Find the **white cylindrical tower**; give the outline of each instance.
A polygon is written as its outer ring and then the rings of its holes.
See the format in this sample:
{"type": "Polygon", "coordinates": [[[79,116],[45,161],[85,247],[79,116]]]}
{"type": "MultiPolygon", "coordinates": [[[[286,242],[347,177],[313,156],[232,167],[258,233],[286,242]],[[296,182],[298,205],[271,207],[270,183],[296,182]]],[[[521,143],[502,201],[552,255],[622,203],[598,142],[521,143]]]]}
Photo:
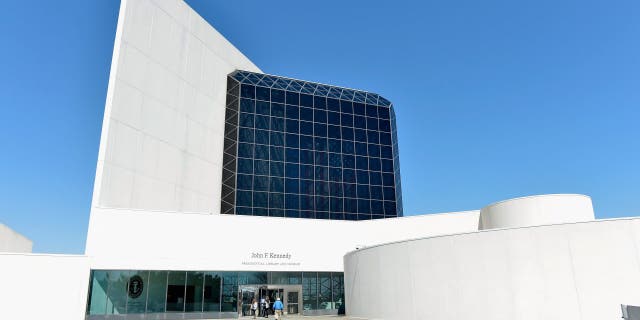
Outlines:
{"type": "Polygon", "coordinates": [[[479,230],[502,228],[509,228],[533,226],[565,223],[591,221],[594,220],[594,213],[591,198],[585,195],[575,194],[552,194],[548,195],[540,195],[511,199],[491,204],[481,209],[480,215],[479,230]]]}

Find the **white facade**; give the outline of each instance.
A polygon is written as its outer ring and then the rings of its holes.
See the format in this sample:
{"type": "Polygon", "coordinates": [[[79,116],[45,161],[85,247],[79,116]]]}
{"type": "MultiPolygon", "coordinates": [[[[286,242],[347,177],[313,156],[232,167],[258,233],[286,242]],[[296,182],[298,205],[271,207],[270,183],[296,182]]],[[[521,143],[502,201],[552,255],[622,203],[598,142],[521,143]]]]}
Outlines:
{"type": "Polygon", "coordinates": [[[202,214],[190,214],[171,212],[156,212],[116,209],[94,209],[86,253],[90,258],[93,269],[162,270],[225,270],[248,271],[343,271],[343,254],[356,248],[415,237],[476,231],[478,223],[478,211],[406,217],[382,220],[355,221],[325,220],[202,214]],[[288,259],[252,258],[252,253],[289,253],[288,259]],[[268,236],[268,241],[259,241],[263,236],[268,236]]]}
{"type": "Polygon", "coordinates": [[[433,215],[358,222],[220,215],[221,172],[227,74],[237,69],[261,71],[181,0],[124,0],[121,5],[105,112],[91,216],[85,253],[92,260],[92,269],[124,269],[181,270],[342,271],[342,254],[359,247],[429,235],[477,231],[479,211],[443,215],[433,215]],[[289,252],[295,264],[286,265],[262,264],[249,258],[256,252],[289,252]],[[269,244],[260,244],[255,238],[261,233],[269,233],[269,244]]]}
{"type": "Polygon", "coordinates": [[[490,205],[480,210],[365,221],[346,221],[221,215],[220,210],[226,83],[227,74],[237,69],[260,72],[258,68],[181,0],[122,0],[116,35],[101,138],[85,256],[0,254],[0,265],[4,267],[0,280],[0,319],[85,319],[90,270],[251,271],[345,272],[347,314],[368,319],[606,319],[620,316],[618,304],[639,304],[640,260],[638,219],[595,221],[590,198],[579,195],[548,195],[514,199],[490,205]],[[24,303],[38,301],[37,309],[24,303]],[[268,242],[258,239],[268,234],[268,242]]]}
{"type": "Polygon", "coordinates": [[[28,253],[32,252],[33,242],[29,239],[6,226],[0,223],[0,252],[28,253]]]}
{"type": "Polygon", "coordinates": [[[260,70],[184,2],[177,0],[122,0],[114,47],[93,198],[93,207],[120,208],[182,212],[219,213],[221,188],[222,154],[227,74],[237,69],[260,72],[260,70]]]}

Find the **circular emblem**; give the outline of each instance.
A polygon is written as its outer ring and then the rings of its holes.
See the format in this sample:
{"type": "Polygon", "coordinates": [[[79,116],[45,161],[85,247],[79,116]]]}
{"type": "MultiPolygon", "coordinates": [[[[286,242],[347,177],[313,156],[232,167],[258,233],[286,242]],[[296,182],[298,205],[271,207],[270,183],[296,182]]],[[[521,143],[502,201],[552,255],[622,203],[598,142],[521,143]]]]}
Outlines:
{"type": "Polygon", "coordinates": [[[129,297],[134,299],[139,297],[142,294],[144,285],[143,281],[141,277],[137,275],[134,276],[129,279],[128,293],[129,297]]]}

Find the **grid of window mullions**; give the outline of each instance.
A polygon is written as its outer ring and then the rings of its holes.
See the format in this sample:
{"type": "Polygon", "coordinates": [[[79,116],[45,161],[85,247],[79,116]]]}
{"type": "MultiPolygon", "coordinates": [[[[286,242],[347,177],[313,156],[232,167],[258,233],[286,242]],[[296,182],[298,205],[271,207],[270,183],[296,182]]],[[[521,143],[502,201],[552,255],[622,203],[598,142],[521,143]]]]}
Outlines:
{"type": "MultiPolygon", "coordinates": [[[[252,207],[263,214],[272,214],[274,208],[278,216],[291,208],[287,206],[287,194],[293,194],[297,196],[298,208],[303,212],[303,195],[308,200],[312,199],[311,212],[315,212],[328,218],[328,213],[344,213],[351,214],[357,212],[362,215],[372,216],[372,205],[380,206],[373,215],[378,217],[395,216],[395,212],[389,212],[389,208],[396,206],[395,183],[385,185],[382,174],[394,176],[392,135],[390,121],[390,115],[385,115],[385,119],[366,116],[374,110],[377,117],[383,108],[354,103],[357,107],[365,109],[365,116],[345,112],[341,110],[333,110],[329,111],[326,105],[322,108],[306,108],[302,106],[276,103],[277,109],[281,110],[282,114],[274,115],[269,101],[256,96],[256,100],[245,98],[243,102],[253,106],[245,111],[241,102],[240,111],[241,115],[253,117],[252,126],[248,126],[240,120],[240,130],[247,128],[253,130],[253,146],[262,146],[271,150],[275,143],[271,140],[273,132],[281,133],[282,140],[279,146],[282,151],[283,171],[287,170],[284,164],[289,163],[288,154],[289,149],[297,150],[300,159],[302,150],[308,150],[315,151],[311,167],[315,171],[319,165],[328,172],[323,179],[318,179],[314,173],[313,180],[302,179],[302,161],[298,159],[298,194],[285,191],[287,175],[284,171],[279,175],[269,174],[269,178],[279,178],[285,181],[281,191],[277,190],[273,192],[269,189],[267,199],[268,207],[257,207],[252,203],[252,207]],[[344,169],[351,170],[357,177],[360,170],[368,173],[367,183],[358,183],[361,178],[357,178],[354,184],[349,184],[344,181],[344,169]],[[345,168],[343,159],[344,153],[342,148],[348,144],[352,146],[351,156],[354,161],[353,168],[345,168]],[[301,133],[306,120],[310,120],[307,125],[313,126],[313,130],[307,133],[315,134],[318,128],[324,130],[324,134],[316,135],[310,135],[301,133]],[[345,210],[354,200],[359,201],[358,206],[364,205],[364,200],[370,200],[365,209],[345,210]],[[281,204],[276,208],[271,207],[271,197],[273,193],[281,195],[281,204]],[[289,134],[296,135],[298,148],[290,148],[287,139],[289,134]],[[267,117],[270,121],[269,126],[262,125],[260,130],[257,126],[258,116],[267,117]],[[332,168],[340,169],[340,178],[336,181],[330,179],[329,173],[332,168]],[[340,155],[340,166],[335,166],[328,162],[332,154],[340,155]],[[302,183],[313,183],[313,192],[302,193],[302,183]],[[316,156],[315,152],[324,153],[327,159],[321,164],[316,163],[316,156]],[[343,139],[342,133],[347,131],[342,128],[349,128],[353,133],[353,139],[343,139]],[[356,143],[356,133],[365,134],[367,143],[356,143]],[[324,193],[317,194],[317,182],[328,185],[324,193]],[[355,190],[355,198],[345,194],[348,186],[355,190]],[[340,133],[339,138],[335,136],[329,138],[330,134],[329,129],[334,130],[338,129],[340,133]],[[259,103],[269,111],[268,115],[257,110],[259,103]],[[334,210],[333,202],[341,202],[342,211],[334,210]],[[335,197],[331,186],[339,182],[338,192],[335,197]],[[302,138],[313,142],[310,146],[301,145],[302,138]],[[337,149],[330,152],[330,142],[338,143],[337,149]],[[382,154],[383,147],[391,148],[391,154],[382,154]],[[390,162],[391,168],[382,168],[382,161],[390,162]],[[274,128],[274,122],[281,118],[282,126],[274,128]],[[320,150],[316,149],[323,139],[325,145],[320,150]],[[370,156],[371,149],[376,149],[377,156],[370,156]],[[373,193],[380,193],[378,199],[371,199],[373,193]],[[297,128],[293,130],[287,126],[291,124],[297,124],[297,128]],[[268,134],[269,138],[262,137],[258,138],[258,134],[268,134]],[[361,188],[367,188],[366,192],[360,197],[361,188]],[[377,181],[373,182],[369,181],[377,173],[377,181]],[[324,202],[323,208],[318,208],[317,204],[324,202]],[[290,114],[287,110],[296,110],[294,115],[290,114]],[[351,119],[350,126],[343,122],[351,119]],[[365,147],[366,155],[359,149],[365,147]],[[355,163],[364,161],[364,166],[355,163]],[[304,112],[312,115],[303,117],[304,112]],[[370,170],[372,163],[376,168],[370,170]],[[267,144],[259,144],[258,139],[262,142],[267,144]],[[393,189],[385,192],[385,188],[393,189]],[[286,120],[293,120],[297,122],[290,122],[286,120]]],[[[255,165],[256,161],[254,160],[251,175],[254,180],[250,183],[255,188],[255,165]]],[[[268,157],[264,160],[274,162],[273,155],[270,151],[268,157]]],[[[238,191],[243,190],[238,184],[238,191]]]]}

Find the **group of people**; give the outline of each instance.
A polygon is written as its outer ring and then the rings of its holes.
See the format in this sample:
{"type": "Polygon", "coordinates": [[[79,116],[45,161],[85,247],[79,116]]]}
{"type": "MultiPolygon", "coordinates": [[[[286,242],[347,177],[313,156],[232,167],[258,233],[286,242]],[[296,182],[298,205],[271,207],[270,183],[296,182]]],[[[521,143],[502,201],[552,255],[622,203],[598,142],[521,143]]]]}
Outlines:
{"type": "Polygon", "coordinates": [[[268,297],[266,299],[264,296],[260,299],[260,303],[254,298],[251,304],[251,312],[254,319],[258,316],[267,318],[270,312],[270,308],[272,307],[275,319],[280,319],[283,313],[284,306],[279,297],[275,301],[272,306],[270,301],[268,297]]]}

